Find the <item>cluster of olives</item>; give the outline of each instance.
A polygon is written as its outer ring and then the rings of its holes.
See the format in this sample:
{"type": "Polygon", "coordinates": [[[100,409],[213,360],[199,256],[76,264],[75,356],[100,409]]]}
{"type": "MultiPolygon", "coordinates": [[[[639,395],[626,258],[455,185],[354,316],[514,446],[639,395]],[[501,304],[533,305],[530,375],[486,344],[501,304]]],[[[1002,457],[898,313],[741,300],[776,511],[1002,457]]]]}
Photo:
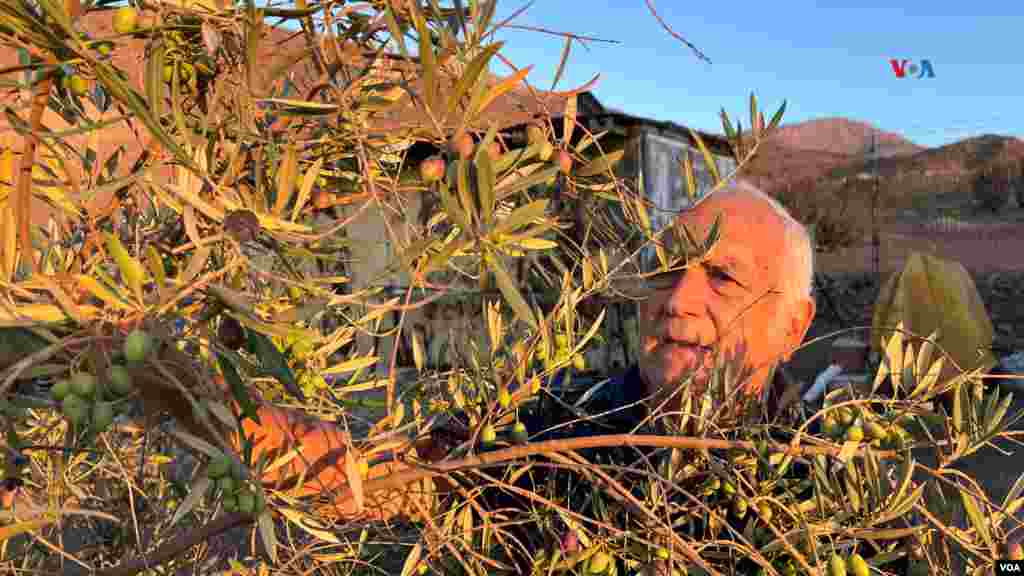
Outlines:
{"type": "Polygon", "coordinates": [[[61,80],[61,84],[64,90],[69,93],[80,98],[84,97],[88,94],[89,86],[89,82],[82,76],[73,72],[72,73],[64,74],[61,80]]]}
{"type": "Polygon", "coordinates": [[[826,413],[822,418],[822,431],[828,436],[834,439],[855,442],[868,441],[873,448],[898,449],[911,440],[910,434],[902,427],[897,424],[887,422],[870,411],[853,408],[849,406],[843,406],[826,413]]]}
{"type": "MultiPolygon", "coordinates": [[[[746,517],[751,507],[751,503],[745,498],[737,495],[736,485],[729,481],[724,482],[716,476],[712,476],[705,483],[703,487],[703,495],[709,497],[717,494],[722,500],[731,502],[731,512],[738,520],[746,517]]],[[[773,516],[773,510],[769,502],[763,500],[754,505],[755,510],[764,523],[770,522],[773,516]]]]}
{"type": "MultiPolygon", "coordinates": [[[[555,152],[554,146],[547,137],[542,127],[538,125],[530,125],[527,130],[528,143],[532,146],[539,146],[538,157],[543,163],[551,160],[555,152]]],[[[420,163],[420,175],[423,181],[431,183],[441,180],[445,173],[445,162],[441,156],[432,156],[420,163]]],[[[461,158],[468,159],[474,154],[475,144],[472,137],[467,133],[462,133],[450,139],[449,146],[450,150],[461,158]]],[[[559,150],[556,161],[562,173],[569,174],[573,166],[573,157],[565,148],[559,150]]],[[[501,145],[493,141],[487,152],[492,160],[497,160],[501,154],[501,145]]]]}
{"type": "Polygon", "coordinates": [[[855,552],[844,560],[840,555],[834,553],[830,559],[828,572],[829,576],[867,576],[871,573],[869,566],[863,557],[855,552]]]}
{"type": "Polygon", "coordinates": [[[240,512],[246,514],[259,514],[265,509],[265,502],[261,489],[254,490],[247,486],[243,478],[242,471],[238,462],[221,453],[211,458],[207,468],[207,475],[210,479],[213,489],[219,492],[224,512],[240,512]]]}
{"type": "MultiPolygon", "coordinates": [[[[132,379],[129,371],[125,366],[113,365],[109,368],[105,385],[101,390],[94,375],[83,371],[75,372],[70,378],[57,381],[51,389],[51,397],[61,404],[63,414],[77,429],[91,424],[91,429],[97,433],[107,430],[112,423],[115,415],[115,406],[125,407],[124,402],[116,402],[131,394],[133,387],[132,379]]],[[[140,330],[135,330],[129,334],[124,343],[124,357],[129,364],[138,364],[143,362],[152,347],[152,341],[148,334],[140,330]]]]}
{"type": "MultiPolygon", "coordinates": [[[[511,438],[514,443],[522,444],[528,442],[529,433],[525,424],[521,421],[516,421],[511,432],[511,438]]],[[[491,424],[487,424],[481,429],[480,436],[480,442],[485,447],[490,447],[494,446],[497,440],[497,433],[495,427],[491,424]]]]}

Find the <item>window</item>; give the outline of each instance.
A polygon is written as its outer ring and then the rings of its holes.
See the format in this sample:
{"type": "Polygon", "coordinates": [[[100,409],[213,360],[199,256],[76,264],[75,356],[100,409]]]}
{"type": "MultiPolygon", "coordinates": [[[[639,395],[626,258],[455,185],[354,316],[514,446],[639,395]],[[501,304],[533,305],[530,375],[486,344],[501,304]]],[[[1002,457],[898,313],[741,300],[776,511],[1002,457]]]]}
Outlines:
{"type": "MultiPolygon", "coordinates": [[[[688,141],[666,137],[657,134],[645,133],[643,140],[643,182],[645,194],[656,206],[652,209],[651,220],[654,229],[658,230],[670,224],[680,212],[689,206],[690,202],[682,168],[683,155],[688,154],[694,169],[698,199],[713,189],[714,182],[710,172],[705,164],[703,155],[698,148],[690,146],[688,141]]],[[[722,177],[727,177],[735,168],[735,162],[732,158],[724,156],[715,156],[716,167],[722,177]]],[[[655,254],[653,249],[648,249],[642,257],[645,267],[655,264],[655,254]]]]}

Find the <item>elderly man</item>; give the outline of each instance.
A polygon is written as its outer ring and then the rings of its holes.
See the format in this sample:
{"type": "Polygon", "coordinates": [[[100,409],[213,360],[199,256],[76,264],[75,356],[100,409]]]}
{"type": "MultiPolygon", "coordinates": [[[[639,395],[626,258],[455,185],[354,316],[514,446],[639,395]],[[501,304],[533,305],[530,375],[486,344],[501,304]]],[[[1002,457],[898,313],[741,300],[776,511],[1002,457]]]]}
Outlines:
{"type": "MultiPolygon", "coordinates": [[[[721,235],[716,247],[701,264],[653,278],[648,296],[639,307],[642,347],[638,364],[619,377],[609,381],[590,400],[587,413],[608,413],[600,419],[567,425],[562,415],[543,408],[523,417],[532,433],[556,428],[559,436],[627,432],[635,428],[656,404],[670,405],[680,382],[696,371],[693,384],[703,387],[711,361],[711,350],[718,348],[727,356],[740,353],[748,377],[743,388],[748,394],[759,395],[777,409],[783,384],[774,378],[776,362],[788,358],[801,343],[815,314],[815,302],[811,294],[812,248],[806,231],[776,201],[742,182],[708,196],[678,218],[697,238],[703,239],[717,216],[723,216],[721,235]]],[[[345,486],[344,433],[332,423],[307,421],[294,412],[264,405],[259,411],[261,426],[247,419],[243,431],[253,439],[257,452],[299,446],[303,455],[263,478],[268,482],[298,475],[304,469],[315,469],[306,476],[305,493],[337,492],[345,486]]],[[[422,499],[403,493],[368,495],[364,517],[382,518],[422,513],[422,499]]],[[[428,460],[442,458],[447,450],[428,439],[417,444],[420,455],[428,460]]],[[[372,468],[370,476],[386,475],[406,465],[394,462],[372,468]]],[[[338,502],[342,515],[356,515],[352,501],[338,502]]],[[[533,440],[552,438],[554,433],[540,433],[533,440]]]]}

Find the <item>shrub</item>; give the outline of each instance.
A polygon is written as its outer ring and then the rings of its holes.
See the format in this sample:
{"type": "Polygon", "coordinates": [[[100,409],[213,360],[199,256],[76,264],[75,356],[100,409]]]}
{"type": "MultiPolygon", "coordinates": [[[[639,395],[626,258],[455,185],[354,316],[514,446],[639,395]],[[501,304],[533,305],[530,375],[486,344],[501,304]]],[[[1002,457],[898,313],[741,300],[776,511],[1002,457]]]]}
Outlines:
{"type": "Polygon", "coordinates": [[[1007,205],[1012,193],[1011,182],[1007,170],[994,168],[984,170],[974,175],[972,182],[972,194],[978,209],[996,213],[1007,205]]]}
{"type": "MultiPolygon", "coordinates": [[[[495,83],[483,75],[500,45],[483,45],[494,18],[494,3],[468,2],[468,12],[397,2],[345,6],[300,3],[294,8],[148,5],[138,14],[120,11],[117,34],[97,40],[77,33],[79,19],[106,10],[95,3],[0,3],[0,51],[22,50],[24,64],[7,78],[32,92],[32,107],[11,106],[19,136],[0,152],[0,354],[5,486],[20,484],[47,508],[30,507],[5,525],[4,537],[47,538],[1,559],[6,569],[58,573],[63,556],[53,551],[59,516],[83,516],[104,536],[100,554],[81,549],[75,558],[107,574],[199,569],[205,542],[237,525],[254,526],[270,558],[259,573],[357,572],[375,564],[405,574],[423,571],[489,573],[529,556],[530,569],[552,572],[707,566],[728,573],[764,568],[789,573],[842,562],[861,571],[856,556],[889,568],[911,554],[938,570],[958,545],[965,572],[984,569],[999,554],[1008,530],[990,503],[947,467],[919,481],[908,444],[935,442],[950,462],[1001,434],[1006,401],[985,393],[977,378],[946,382],[905,372],[903,366],[932,367],[932,349],[905,365],[903,341],[895,336],[885,352],[905,384],[901,398],[833,394],[812,421],[825,429],[770,428],[743,409],[691,415],[669,434],[602,439],[611,459],[582,462],[572,455],[535,462],[541,453],[580,451],[592,438],[566,438],[553,448],[533,446],[519,416],[529,410],[586,407],[583,397],[559,405],[546,385],[556,370],[579,362],[604,316],[582,320],[578,304],[636,277],[601,252],[616,245],[568,248],[561,223],[548,205],[554,179],[577,198],[592,194],[621,205],[647,243],[653,236],[643,204],[609,176],[616,156],[572,120],[573,100],[558,109],[568,130],[554,144],[551,117],[544,116],[528,142],[510,142],[479,115],[525,76],[495,83]],[[448,493],[440,517],[397,525],[355,522],[330,525],[338,511],[296,493],[292,477],[275,484],[253,481],[298,466],[304,456],[287,453],[254,458],[249,443],[236,450],[230,439],[253,412],[253,398],[295,404],[352,431],[341,476],[356,502],[379,496],[382,483],[425,479],[431,470],[367,481],[407,448],[398,438],[426,434],[430,423],[457,410],[467,414],[472,441],[454,446],[438,483],[472,477],[480,489],[448,493]],[[412,337],[413,383],[383,380],[367,369],[380,359],[352,343],[392,338],[412,309],[439,295],[472,303],[481,337],[449,353],[445,371],[423,366],[423,343],[412,337]],[[567,483],[515,492],[534,504],[521,514],[484,504],[513,481],[477,459],[481,451],[523,480],[535,466],[567,469],[567,483]],[[129,119],[146,151],[131,163],[120,149],[105,158],[92,146],[129,119]],[[924,489],[939,486],[962,497],[974,530],[950,532],[950,506],[939,508],[924,489]],[[394,251],[386,258],[361,246],[352,226],[369,213],[394,251]],[[266,41],[267,18],[302,24],[293,52],[266,41]],[[544,260],[552,270],[540,285],[560,288],[543,308],[523,296],[544,260]],[[128,76],[117,53],[131,44],[147,50],[143,77],[128,76]],[[34,226],[26,209],[34,198],[46,198],[59,213],[48,226],[34,226]],[[951,386],[959,400],[952,418],[926,412],[925,405],[951,386]],[[59,80],[71,63],[93,90],[66,89],[59,80]],[[45,106],[78,127],[43,133],[45,106]],[[906,528],[904,517],[924,508],[936,512],[906,528]],[[645,459],[615,468],[635,453],[627,443],[646,448],[645,459]],[[412,52],[420,56],[414,66],[384,49],[412,52]],[[87,202],[102,191],[114,192],[108,206],[87,202]],[[411,199],[431,197],[421,220],[411,199]],[[48,398],[38,392],[48,379],[58,379],[48,398]],[[276,66],[268,52],[303,66],[276,66]],[[400,298],[383,291],[404,281],[400,298]],[[525,279],[509,273],[522,260],[525,279]],[[169,414],[173,427],[153,425],[169,414]]],[[[752,95],[750,127],[743,146],[725,112],[722,120],[742,169],[783,111],[766,124],[752,95]]],[[[819,225],[827,245],[849,241],[841,217],[816,200],[802,216],[819,225]]],[[[737,369],[720,367],[707,394],[720,401],[737,396],[737,369]]],[[[682,264],[686,256],[679,241],[661,265],[682,264]]],[[[704,404],[686,387],[682,406],[704,404]]],[[[711,233],[699,243],[704,251],[717,240],[711,233]]]]}
{"type": "Polygon", "coordinates": [[[832,252],[854,245],[860,241],[870,226],[870,202],[864,195],[863,187],[857,189],[852,185],[844,185],[840,188],[834,183],[807,179],[777,187],[771,192],[786,207],[795,218],[806,226],[814,228],[816,249],[823,252],[832,252]]]}

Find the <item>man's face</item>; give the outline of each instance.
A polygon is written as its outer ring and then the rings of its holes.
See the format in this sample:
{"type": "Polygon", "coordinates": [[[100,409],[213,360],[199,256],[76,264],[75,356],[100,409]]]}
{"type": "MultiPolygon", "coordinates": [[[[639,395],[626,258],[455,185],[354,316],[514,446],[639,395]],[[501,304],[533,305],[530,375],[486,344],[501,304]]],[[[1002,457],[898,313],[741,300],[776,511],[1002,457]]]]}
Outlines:
{"type": "MultiPolygon", "coordinates": [[[[785,309],[782,280],[789,257],[785,252],[784,224],[765,202],[743,194],[708,198],[679,218],[698,242],[703,241],[718,213],[722,218],[719,241],[705,262],[688,267],[657,283],[663,287],[640,304],[640,368],[648,394],[667,393],[697,368],[696,383],[702,387],[713,360],[712,348],[717,346],[723,358],[742,355],[743,365],[754,373],[745,384],[749,391],[760,391],[766,382],[770,367],[789,354],[802,341],[814,312],[814,299],[806,298],[791,310],[785,309]]],[[[665,233],[666,244],[673,242],[665,233]]]]}

